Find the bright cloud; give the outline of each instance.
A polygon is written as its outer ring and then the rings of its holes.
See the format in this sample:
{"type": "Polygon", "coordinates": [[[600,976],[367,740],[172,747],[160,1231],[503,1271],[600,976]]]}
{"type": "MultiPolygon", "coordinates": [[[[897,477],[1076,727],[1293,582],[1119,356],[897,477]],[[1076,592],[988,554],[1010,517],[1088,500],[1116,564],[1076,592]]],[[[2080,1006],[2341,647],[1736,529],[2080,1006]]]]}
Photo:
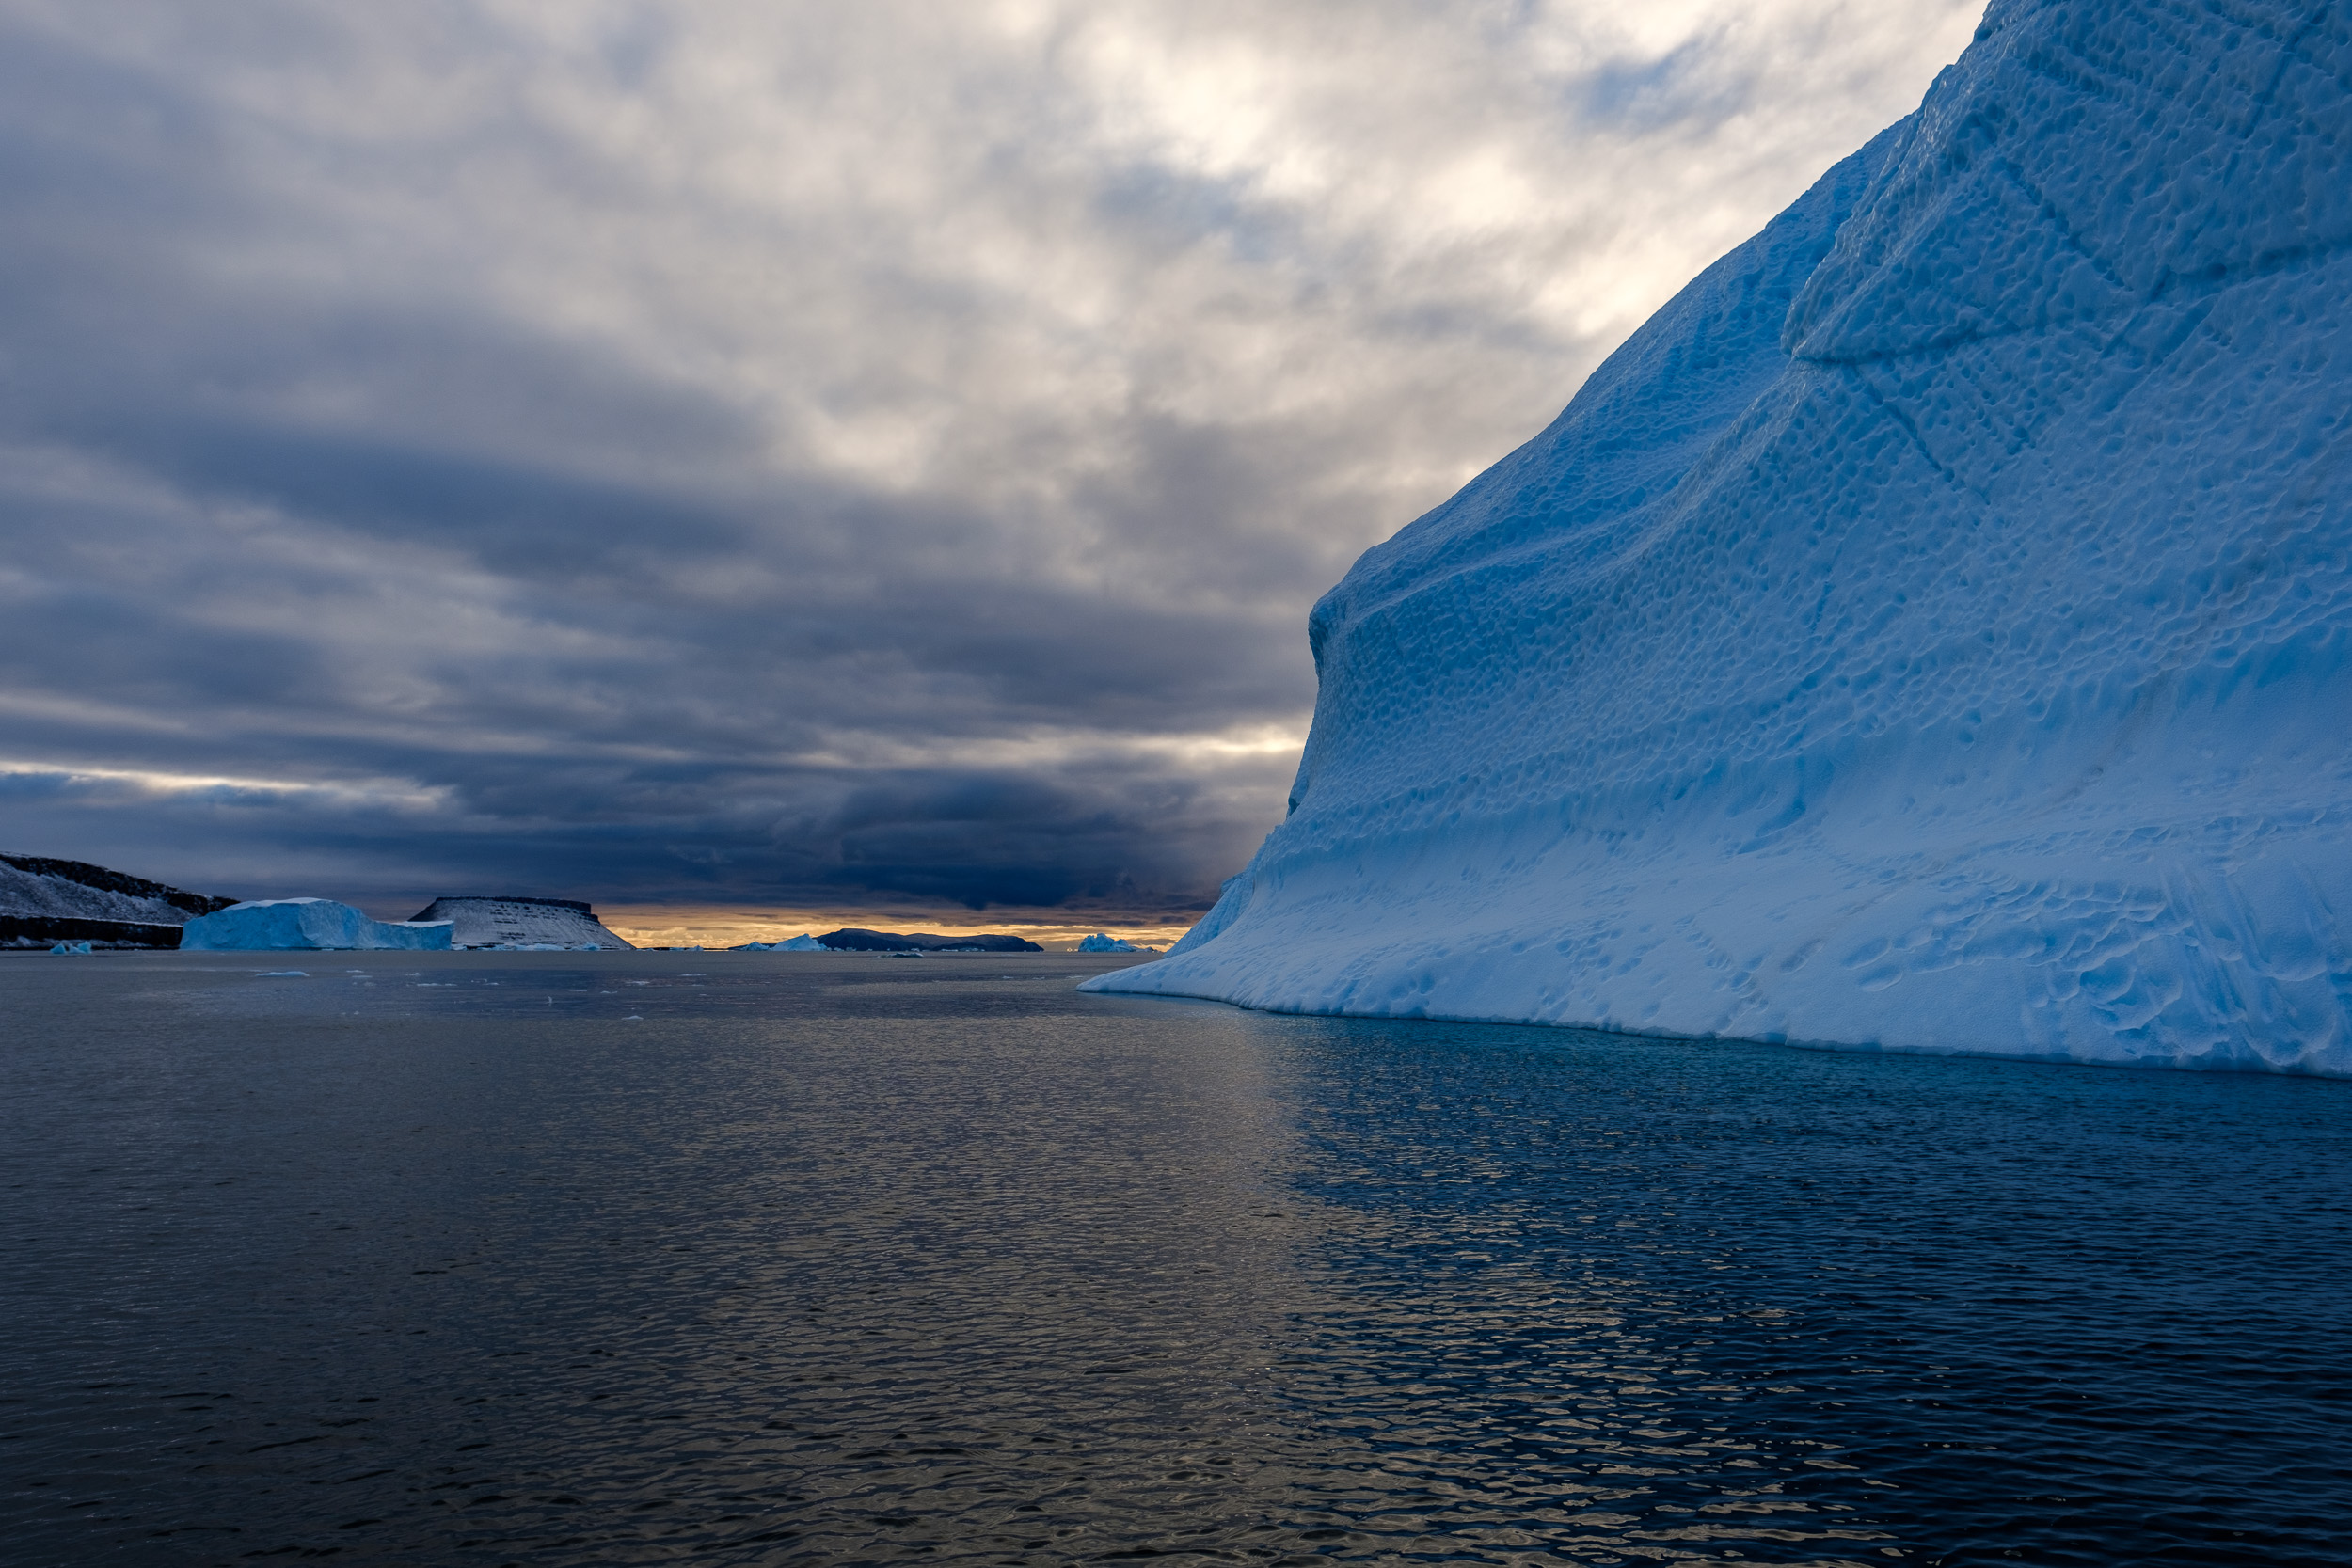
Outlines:
{"type": "Polygon", "coordinates": [[[1351,560],[1545,424],[1598,359],[1690,277],[1915,101],[1977,21],[1966,0],[1316,5],[457,0],[424,6],[0,0],[0,467],[1,750],[86,777],[306,780],[301,803],[196,809],[187,792],[19,794],[9,845],[243,892],[564,891],[679,900],[889,897],[1182,907],[1212,891],[1277,816],[1312,690],[1304,613],[1351,560]]]}

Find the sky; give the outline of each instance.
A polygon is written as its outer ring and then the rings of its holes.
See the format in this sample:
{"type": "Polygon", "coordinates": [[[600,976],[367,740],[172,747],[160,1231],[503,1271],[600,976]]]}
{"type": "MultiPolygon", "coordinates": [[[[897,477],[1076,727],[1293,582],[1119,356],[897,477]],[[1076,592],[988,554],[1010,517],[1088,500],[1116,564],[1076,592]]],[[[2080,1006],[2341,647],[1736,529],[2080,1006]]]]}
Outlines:
{"type": "Polygon", "coordinates": [[[0,0],[0,850],[85,859],[209,893],[340,897],[387,914],[440,895],[525,893],[655,909],[1048,920],[1181,929],[1279,819],[1314,696],[1305,616],[1355,559],[1549,423],[1588,372],[1653,309],[1919,97],[1970,40],[1977,0],[1323,0],[904,4],[895,0],[0,0]]]}

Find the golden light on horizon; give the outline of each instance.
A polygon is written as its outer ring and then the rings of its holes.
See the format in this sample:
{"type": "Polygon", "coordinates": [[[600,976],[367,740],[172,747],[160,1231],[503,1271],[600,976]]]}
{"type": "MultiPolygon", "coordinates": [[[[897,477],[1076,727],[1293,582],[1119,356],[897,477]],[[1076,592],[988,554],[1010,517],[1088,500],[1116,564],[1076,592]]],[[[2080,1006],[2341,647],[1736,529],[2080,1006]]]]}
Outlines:
{"type": "Polygon", "coordinates": [[[960,909],[882,911],[872,909],[764,908],[745,905],[599,905],[596,916],[607,928],[640,947],[691,946],[731,947],[755,941],[767,942],[849,927],[953,936],[996,933],[1017,935],[1051,950],[1071,950],[1086,936],[1101,931],[1141,946],[1165,949],[1187,930],[1199,915],[1103,916],[1091,920],[1073,919],[1073,911],[1055,910],[987,914],[960,909]]]}

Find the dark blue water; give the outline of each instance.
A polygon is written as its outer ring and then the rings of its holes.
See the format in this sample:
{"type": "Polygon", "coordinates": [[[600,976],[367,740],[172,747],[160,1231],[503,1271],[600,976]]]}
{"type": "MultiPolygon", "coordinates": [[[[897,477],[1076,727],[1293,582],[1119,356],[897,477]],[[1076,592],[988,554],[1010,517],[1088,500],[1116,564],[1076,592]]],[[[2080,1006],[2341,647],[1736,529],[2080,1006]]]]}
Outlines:
{"type": "Polygon", "coordinates": [[[203,1564],[308,1559],[389,1564],[1066,1562],[1167,1557],[1199,1562],[2344,1563],[2352,1505],[2352,1084],[1800,1053],[1523,1029],[1292,1019],[1072,993],[1085,961],[643,954],[303,957],[295,978],[222,955],[0,958],[0,1559],[13,1564],[203,1564]]]}

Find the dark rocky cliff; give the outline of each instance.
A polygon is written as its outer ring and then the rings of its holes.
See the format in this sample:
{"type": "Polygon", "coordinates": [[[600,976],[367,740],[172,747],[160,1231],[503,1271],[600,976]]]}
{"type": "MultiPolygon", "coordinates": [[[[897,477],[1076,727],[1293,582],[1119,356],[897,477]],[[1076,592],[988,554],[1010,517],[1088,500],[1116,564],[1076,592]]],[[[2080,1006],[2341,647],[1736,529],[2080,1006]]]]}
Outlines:
{"type": "Polygon", "coordinates": [[[232,898],[201,895],[87,863],[40,856],[0,854],[0,946],[44,946],[56,941],[83,941],[140,947],[177,947],[180,927],[192,917],[212,913],[238,901],[232,898]]]}

